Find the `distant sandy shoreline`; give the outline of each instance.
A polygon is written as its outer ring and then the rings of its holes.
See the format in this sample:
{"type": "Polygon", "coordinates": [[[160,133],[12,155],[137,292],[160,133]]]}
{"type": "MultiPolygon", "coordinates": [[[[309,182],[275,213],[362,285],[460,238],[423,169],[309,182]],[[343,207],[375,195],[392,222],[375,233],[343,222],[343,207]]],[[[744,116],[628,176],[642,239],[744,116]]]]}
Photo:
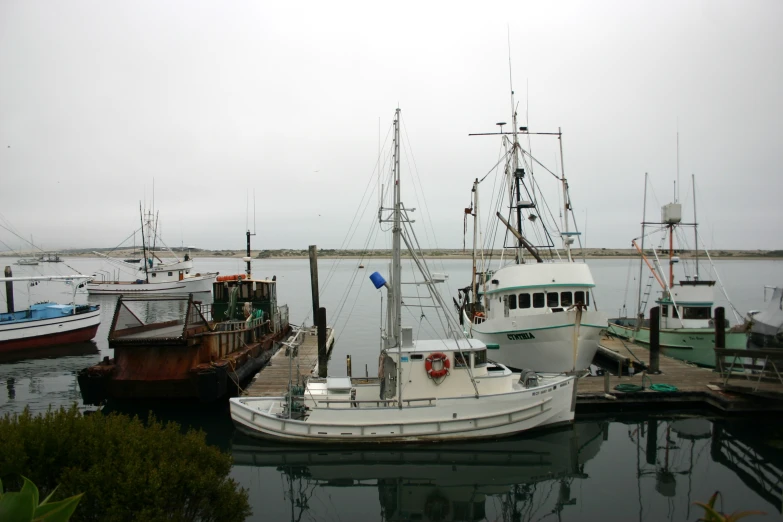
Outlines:
{"type": "MultiPolygon", "coordinates": [[[[756,260],[783,260],[783,251],[744,251],[720,250],[710,254],[713,259],[756,260]]],[[[583,254],[580,250],[572,253],[573,259],[638,259],[638,253],[623,249],[589,249],[583,254]]],[[[324,249],[318,252],[319,259],[355,259],[368,261],[372,259],[391,259],[391,253],[386,251],[363,255],[358,251],[349,250],[339,254],[332,249],[324,249]]],[[[255,260],[267,259],[282,260],[299,260],[310,259],[306,251],[288,250],[251,250],[251,257],[255,260]]],[[[425,250],[424,257],[429,260],[447,259],[452,260],[472,260],[472,254],[445,250],[425,250]]],[[[234,251],[201,251],[195,250],[190,253],[193,258],[215,258],[242,259],[246,252],[234,251]]],[[[93,251],[84,251],[74,252],[64,251],[59,253],[62,259],[75,258],[102,258],[93,251]]],[[[111,252],[111,257],[118,260],[139,258],[140,254],[131,250],[111,252]]],[[[2,252],[0,258],[34,258],[40,256],[40,252],[36,253],[12,253],[2,252]]],[[[694,259],[689,252],[677,254],[682,260],[694,259]]],[[[170,252],[158,254],[164,259],[173,257],[170,252]]],[[[496,258],[500,256],[500,252],[496,251],[491,256],[496,258]]],[[[176,252],[181,259],[186,252],[176,252]]],[[[509,258],[509,252],[504,255],[509,258]]],[[[702,255],[700,259],[707,258],[702,255]]]]}

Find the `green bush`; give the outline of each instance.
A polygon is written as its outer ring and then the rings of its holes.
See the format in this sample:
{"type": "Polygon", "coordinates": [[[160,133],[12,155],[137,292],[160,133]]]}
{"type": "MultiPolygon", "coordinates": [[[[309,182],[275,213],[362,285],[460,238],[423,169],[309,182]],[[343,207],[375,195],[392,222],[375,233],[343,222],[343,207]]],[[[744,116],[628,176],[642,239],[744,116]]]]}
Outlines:
{"type": "Polygon", "coordinates": [[[138,419],[116,414],[106,415],[97,413],[84,417],[74,405],[68,410],[49,411],[46,415],[34,416],[28,410],[18,415],[6,415],[0,420],[0,478],[9,486],[23,474],[37,484],[43,495],[47,495],[59,484],[58,494],[65,496],[85,493],[72,521],[129,521],[133,520],[202,521],[225,521],[244,520],[250,513],[247,493],[228,477],[232,462],[230,456],[206,444],[204,432],[191,430],[183,435],[176,423],[163,424],[151,417],[145,425],[138,419]]]}

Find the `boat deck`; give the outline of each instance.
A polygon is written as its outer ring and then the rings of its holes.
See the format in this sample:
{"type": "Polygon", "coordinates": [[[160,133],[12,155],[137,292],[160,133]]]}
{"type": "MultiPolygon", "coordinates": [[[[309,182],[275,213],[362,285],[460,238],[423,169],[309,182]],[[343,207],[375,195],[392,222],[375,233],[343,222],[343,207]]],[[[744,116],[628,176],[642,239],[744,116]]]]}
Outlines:
{"type": "MultiPolygon", "coordinates": [[[[246,389],[242,392],[242,396],[251,397],[272,397],[285,395],[288,389],[289,375],[289,356],[285,347],[273,355],[268,364],[258,372],[246,389]]],[[[316,372],[318,357],[318,338],[315,328],[309,328],[300,334],[302,340],[297,349],[298,355],[291,359],[292,379],[296,381],[298,371],[300,377],[299,382],[303,382],[301,377],[309,376],[316,372]]],[[[334,343],[334,333],[333,328],[327,326],[327,354],[330,354],[334,343]]]]}
{"type": "Polygon", "coordinates": [[[118,337],[119,340],[126,339],[141,339],[164,338],[176,338],[181,336],[185,325],[181,324],[164,327],[152,329],[129,334],[118,337]]]}
{"type": "MultiPolygon", "coordinates": [[[[604,376],[586,377],[579,380],[577,390],[577,413],[650,407],[653,403],[664,409],[675,409],[680,406],[711,406],[724,411],[743,412],[776,410],[783,411],[783,401],[770,399],[776,395],[783,399],[783,382],[764,382],[756,386],[753,377],[745,378],[740,375],[727,381],[725,386],[722,374],[713,369],[701,367],[669,357],[661,353],[659,359],[659,374],[651,374],[641,371],[632,375],[611,375],[607,372],[604,376]],[[645,387],[641,392],[622,392],[614,389],[619,384],[633,384],[645,387]],[[650,384],[667,384],[677,387],[676,392],[663,392],[651,390],[650,384]]],[[[599,342],[599,353],[621,364],[623,360],[628,361],[638,370],[646,369],[649,363],[650,353],[649,349],[623,339],[603,335],[599,342]]]]}

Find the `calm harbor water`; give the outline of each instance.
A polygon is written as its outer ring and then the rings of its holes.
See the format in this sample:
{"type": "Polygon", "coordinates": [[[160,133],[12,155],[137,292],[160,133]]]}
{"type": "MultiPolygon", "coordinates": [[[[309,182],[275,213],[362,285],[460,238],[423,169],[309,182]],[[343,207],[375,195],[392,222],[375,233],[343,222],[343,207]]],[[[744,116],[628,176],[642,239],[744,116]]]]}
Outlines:
{"type": "MultiPolygon", "coordinates": [[[[211,408],[153,405],[157,416],[204,429],[210,442],[232,453],[235,463],[232,474],[249,492],[255,520],[641,520],[696,520],[703,512],[691,503],[706,500],[718,489],[722,493],[725,511],[759,509],[769,513],[763,520],[783,520],[783,423],[774,418],[730,419],[714,417],[714,411],[663,416],[643,415],[579,420],[573,427],[529,433],[512,439],[467,444],[357,448],[280,446],[235,435],[226,406],[211,408]]],[[[372,271],[388,272],[388,260],[358,260],[320,260],[321,302],[338,334],[328,373],[345,376],[345,355],[351,355],[354,376],[372,372],[377,357],[381,296],[366,278],[372,271]]],[[[0,414],[19,412],[27,406],[36,411],[76,403],[82,407],[74,373],[110,354],[106,339],[116,297],[77,295],[77,301],[102,305],[102,324],[94,342],[36,354],[34,358],[0,360],[0,382],[6,389],[0,396],[0,414]]],[[[741,314],[763,307],[763,285],[781,284],[783,261],[716,261],[726,291],[741,314]]],[[[255,277],[277,277],[279,301],[289,305],[292,322],[312,324],[308,260],[254,260],[253,267],[255,277]]],[[[590,260],[597,287],[593,295],[600,307],[615,315],[625,303],[633,314],[639,267],[637,260],[590,260]]],[[[88,275],[112,268],[98,258],[70,258],[64,263],[13,267],[14,275],[67,274],[77,270],[88,275]]],[[[15,286],[17,308],[49,298],[68,302],[72,288],[62,284],[42,283],[32,287],[18,282],[15,286]]],[[[469,282],[470,260],[444,260],[431,263],[431,270],[450,275],[442,290],[447,300],[469,282]]],[[[197,258],[196,270],[234,274],[245,270],[239,259],[197,258]]],[[[162,320],[177,305],[154,303],[139,305],[138,312],[146,320],[162,320]]],[[[429,311],[411,309],[406,321],[423,338],[429,337],[429,311]]],[[[150,405],[140,405],[124,412],[145,415],[150,405]]],[[[718,304],[727,307],[727,317],[736,322],[724,297],[718,294],[718,304]]],[[[2,265],[11,265],[15,259],[5,258],[2,265]]]]}

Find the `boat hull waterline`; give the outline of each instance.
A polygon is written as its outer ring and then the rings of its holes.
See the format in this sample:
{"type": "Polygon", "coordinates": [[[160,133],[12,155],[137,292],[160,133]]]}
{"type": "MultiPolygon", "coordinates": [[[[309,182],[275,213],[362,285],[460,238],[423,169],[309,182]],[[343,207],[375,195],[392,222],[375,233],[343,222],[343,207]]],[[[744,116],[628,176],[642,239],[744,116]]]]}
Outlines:
{"type": "Polygon", "coordinates": [[[154,283],[116,282],[93,282],[86,285],[89,294],[96,295],[117,295],[121,294],[130,295],[153,294],[177,294],[206,293],[211,292],[212,286],[219,273],[208,273],[198,276],[188,277],[178,281],[154,283]]]}
{"type": "MultiPolygon", "coordinates": [[[[715,334],[714,330],[699,328],[667,329],[661,328],[659,332],[661,352],[665,355],[688,362],[707,367],[715,367],[715,334]]],[[[610,321],[607,333],[644,345],[649,346],[650,342],[650,328],[642,327],[638,331],[631,326],[627,326],[610,321]]],[[[725,335],[726,349],[747,349],[747,335],[743,332],[732,332],[727,328],[725,335]]]]}
{"type": "Polygon", "coordinates": [[[230,398],[231,417],[239,430],[251,436],[299,442],[376,443],[478,439],[508,436],[534,428],[557,425],[574,421],[575,377],[569,376],[554,383],[527,389],[523,392],[477,397],[472,396],[436,399],[424,406],[389,407],[344,407],[335,415],[337,408],[314,408],[304,421],[277,416],[286,401],[286,397],[230,398]]]}
{"type": "Polygon", "coordinates": [[[95,337],[100,323],[100,310],[98,306],[94,306],[92,310],[86,312],[54,318],[17,322],[10,324],[0,324],[0,353],[3,353],[88,341],[95,337]]]}

